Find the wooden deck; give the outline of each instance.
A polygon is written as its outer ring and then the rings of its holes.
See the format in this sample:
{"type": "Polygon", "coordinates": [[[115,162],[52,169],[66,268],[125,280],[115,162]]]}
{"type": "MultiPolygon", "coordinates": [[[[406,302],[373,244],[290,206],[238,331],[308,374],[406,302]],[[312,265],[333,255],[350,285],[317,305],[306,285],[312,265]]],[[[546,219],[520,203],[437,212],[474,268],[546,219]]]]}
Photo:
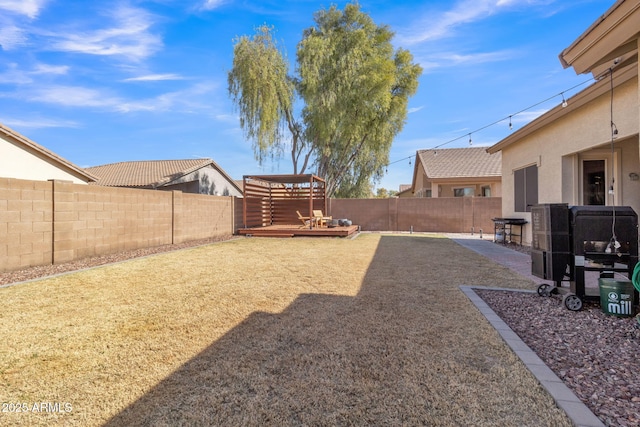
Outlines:
{"type": "Polygon", "coordinates": [[[348,237],[358,232],[358,225],[330,227],[314,227],[313,229],[300,225],[288,224],[290,225],[273,225],[269,226],[239,229],[238,233],[242,235],[258,237],[289,237],[302,236],[325,237],[348,237]]]}

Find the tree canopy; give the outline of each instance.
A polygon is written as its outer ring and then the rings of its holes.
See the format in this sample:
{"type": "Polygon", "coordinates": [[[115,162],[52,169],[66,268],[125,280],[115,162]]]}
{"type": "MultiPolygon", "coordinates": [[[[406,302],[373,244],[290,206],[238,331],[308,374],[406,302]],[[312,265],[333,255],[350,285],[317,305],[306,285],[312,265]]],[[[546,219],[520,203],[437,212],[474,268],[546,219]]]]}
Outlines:
{"type": "Polygon", "coordinates": [[[402,129],[406,120],[408,100],[417,90],[421,67],[413,62],[412,54],[403,49],[394,49],[392,44],[393,32],[386,26],[379,26],[355,4],[347,4],[342,11],[335,6],[315,12],[315,25],[305,30],[297,48],[297,63],[295,76],[289,75],[286,57],[272,36],[273,28],[264,25],[258,28],[254,37],[240,37],[235,41],[233,66],[228,77],[230,96],[239,110],[240,124],[247,138],[252,141],[257,159],[261,162],[268,156],[279,159],[286,150],[290,151],[294,173],[304,173],[307,168],[315,168],[315,173],[326,180],[328,195],[340,197],[366,197],[370,192],[372,182],[380,179],[389,160],[389,151],[394,138],[402,129]],[[303,105],[298,114],[293,108],[300,99],[303,105]]]}

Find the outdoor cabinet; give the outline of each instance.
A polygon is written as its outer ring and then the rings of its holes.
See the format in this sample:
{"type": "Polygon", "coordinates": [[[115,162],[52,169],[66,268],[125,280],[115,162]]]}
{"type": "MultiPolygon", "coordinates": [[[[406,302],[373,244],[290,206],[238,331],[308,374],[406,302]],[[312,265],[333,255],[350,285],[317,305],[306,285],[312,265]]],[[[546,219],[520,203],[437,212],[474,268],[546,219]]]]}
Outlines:
{"type": "Polygon", "coordinates": [[[531,207],[532,237],[531,253],[532,269],[532,274],[545,280],[551,280],[558,283],[564,279],[570,259],[569,212],[568,204],[540,204],[531,207]]]}

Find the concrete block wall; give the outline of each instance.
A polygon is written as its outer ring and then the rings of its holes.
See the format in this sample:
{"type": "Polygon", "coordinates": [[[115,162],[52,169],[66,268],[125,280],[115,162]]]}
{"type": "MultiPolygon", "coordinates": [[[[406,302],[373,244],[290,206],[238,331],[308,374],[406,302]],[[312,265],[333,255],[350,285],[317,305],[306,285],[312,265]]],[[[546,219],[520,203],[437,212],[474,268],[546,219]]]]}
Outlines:
{"type": "Polygon", "coordinates": [[[0,178],[0,271],[7,271],[21,268],[26,266],[51,264],[53,260],[52,183],[44,181],[28,181],[9,178],[0,178]]]}
{"type": "MultiPolygon", "coordinates": [[[[183,193],[179,191],[161,191],[90,186],[63,181],[34,181],[0,178],[0,272],[42,265],[56,264],[99,255],[234,234],[242,224],[243,199],[183,193]]],[[[493,233],[492,218],[501,216],[501,198],[393,198],[389,199],[328,199],[328,214],[337,219],[346,217],[366,231],[408,231],[412,228],[417,232],[470,232],[473,226],[475,233],[482,229],[487,234],[493,233]]]]}
{"type": "Polygon", "coordinates": [[[237,199],[233,197],[219,197],[162,191],[104,187],[75,184],[68,181],[35,181],[0,178],[0,272],[9,271],[40,265],[58,264],[88,257],[232,234],[236,228],[234,221],[237,199]]]}
{"type": "Polygon", "coordinates": [[[87,257],[162,245],[172,243],[172,200],[171,193],[156,191],[81,185],[65,181],[53,181],[53,221],[54,239],[53,244],[54,264],[71,261],[87,257]]]}
{"type": "Polygon", "coordinates": [[[412,227],[415,232],[436,232],[469,233],[473,229],[477,233],[481,228],[485,234],[493,234],[494,226],[492,218],[501,217],[501,198],[462,197],[458,198],[400,198],[378,199],[329,199],[329,214],[337,219],[342,218],[350,219],[355,224],[359,225],[363,231],[410,231],[412,227]]]}
{"type": "Polygon", "coordinates": [[[174,200],[174,243],[180,243],[186,241],[202,239],[218,235],[234,235],[234,217],[235,197],[213,196],[177,192],[173,192],[174,200]]]}

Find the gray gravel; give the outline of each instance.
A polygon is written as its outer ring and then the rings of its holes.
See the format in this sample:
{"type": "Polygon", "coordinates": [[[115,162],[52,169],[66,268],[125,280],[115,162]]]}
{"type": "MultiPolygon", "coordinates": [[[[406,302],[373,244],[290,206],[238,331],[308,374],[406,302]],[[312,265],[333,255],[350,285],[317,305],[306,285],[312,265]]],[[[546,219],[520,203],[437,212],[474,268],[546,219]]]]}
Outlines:
{"type": "Polygon", "coordinates": [[[113,263],[155,254],[178,250],[232,239],[234,237],[230,235],[224,235],[205,239],[190,241],[185,243],[165,245],[122,252],[86,258],[70,262],[53,265],[44,265],[6,272],[0,272],[0,286],[7,285],[64,273],[113,263]]]}
{"type": "Polygon", "coordinates": [[[604,314],[598,302],[585,302],[583,310],[576,312],[564,308],[560,296],[542,297],[534,293],[484,290],[475,291],[567,385],[607,426],[640,426],[640,328],[635,317],[620,318],[604,314]]]}

